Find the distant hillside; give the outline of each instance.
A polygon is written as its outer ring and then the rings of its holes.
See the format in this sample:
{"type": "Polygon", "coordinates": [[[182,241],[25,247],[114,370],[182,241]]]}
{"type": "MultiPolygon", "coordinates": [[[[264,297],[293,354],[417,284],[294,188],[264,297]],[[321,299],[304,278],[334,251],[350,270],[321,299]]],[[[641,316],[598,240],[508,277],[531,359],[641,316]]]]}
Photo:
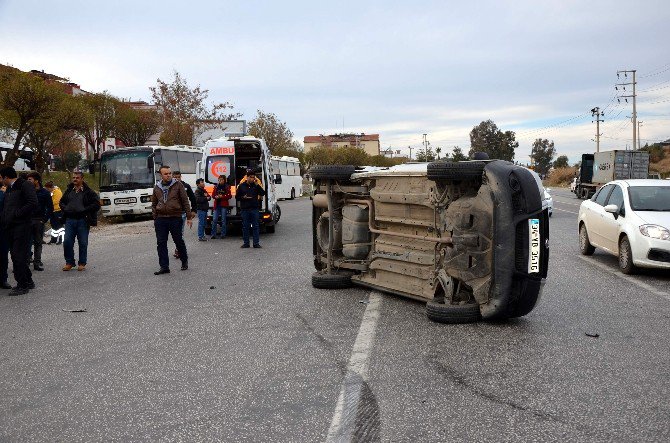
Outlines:
{"type": "Polygon", "coordinates": [[[660,159],[652,157],[652,162],[650,162],[650,170],[655,171],[660,173],[663,178],[667,178],[670,177],[670,146],[665,146],[663,149],[664,157],[660,159]],[[659,161],[654,162],[655,159],[659,161]]]}

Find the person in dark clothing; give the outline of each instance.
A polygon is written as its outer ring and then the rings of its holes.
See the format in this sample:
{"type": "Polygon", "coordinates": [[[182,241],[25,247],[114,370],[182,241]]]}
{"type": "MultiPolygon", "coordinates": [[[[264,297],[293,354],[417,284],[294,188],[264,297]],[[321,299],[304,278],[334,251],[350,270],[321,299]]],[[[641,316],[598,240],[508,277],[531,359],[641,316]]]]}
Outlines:
{"type": "Polygon", "coordinates": [[[229,201],[232,197],[231,189],[227,182],[225,175],[220,175],[218,178],[218,183],[213,191],[213,195],[214,201],[213,208],[212,225],[211,238],[214,239],[217,237],[218,221],[220,217],[221,220],[221,229],[219,238],[223,238],[226,237],[227,231],[227,213],[229,205],[229,201]]]}
{"type": "MultiPolygon", "coordinates": [[[[189,201],[191,210],[194,212],[196,205],[195,197],[194,192],[191,186],[187,183],[181,179],[181,172],[177,170],[178,171],[174,171],[172,175],[174,179],[180,181],[184,187],[186,191],[189,201]]],[[[182,237],[183,235],[187,216],[185,212],[182,216],[182,237]]],[[[179,252],[176,248],[173,255],[175,258],[179,258],[179,252]]]]}
{"type": "Polygon", "coordinates": [[[35,287],[28,262],[29,245],[31,236],[31,216],[38,203],[35,188],[31,183],[22,178],[17,178],[17,174],[13,167],[5,167],[0,170],[0,175],[7,189],[4,202],[1,222],[3,226],[12,261],[14,274],[17,284],[8,295],[15,296],[25,294],[35,287]]]}
{"type": "Polygon", "coordinates": [[[90,228],[97,225],[97,214],[100,208],[98,195],[83,180],[83,173],[74,171],[71,184],[67,188],[60,201],[60,205],[65,221],[65,237],[63,243],[65,265],[62,271],[69,271],[75,266],[74,243],[76,238],[79,248],[78,271],[84,271],[87,263],[87,250],[90,228]]]}
{"type": "Polygon", "coordinates": [[[33,257],[33,269],[37,271],[44,271],[42,260],[42,248],[45,224],[50,218],[53,212],[53,205],[51,193],[42,186],[41,174],[33,172],[28,175],[28,179],[35,187],[38,204],[32,214],[31,221],[31,231],[33,248],[34,252],[33,257]]]}
{"type": "Polygon", "coordinates": [[[188,270],[188,256],[182,230],[182,214],[187,213],[187,223],[191,228],[193,215],[185,189],[182,183],[172,177],[172,173],[169,166],[164,165],[159,168],[161,179],[155,185],[151,199],[157,243],[160,269],[153,274],[160,275],[170,273],[167,244],[170,233],[177,247],[182,264],[181,271],[188,270]]]}
{"type": "Polygon", "coordinates": [[[237,187],[236,194],[236,198],[240,205],[242,220],[243,242],[242,248],[249,248],[249,228],[253,227],[253,248],[261,248],[259,240],[259,234],[260,230],[259,223],[259,203],[260,205],[259,197],[265,196],[266,193],[262,186],[260,180],[256,179],[255,172],[251,169],[247,169],[246,176],[242,179],[237,187]]]}
{"type": "MultiPolygon", "coordinates": [[[[0,222],[0,289],[11,289],[11,286],[8,282],[8,258],[9,250],[8,243],[5,237],[4,232],[4,228],[0,222]]],[[[6,187],[3,185],[0,189],[0,214],[2,214],[4,203],[6,187]]]]}
{"type": "Polygon", "coordinates": [[[195,209],[197,210],[198,224],[198,241],[206,241],[205,232],[206,219],[209,208],[209,202],[211,197],[205,188],[205,184],[204,179],[201,178],[196,180],[196,190],[194,191],[196,204],[195,209]]]}

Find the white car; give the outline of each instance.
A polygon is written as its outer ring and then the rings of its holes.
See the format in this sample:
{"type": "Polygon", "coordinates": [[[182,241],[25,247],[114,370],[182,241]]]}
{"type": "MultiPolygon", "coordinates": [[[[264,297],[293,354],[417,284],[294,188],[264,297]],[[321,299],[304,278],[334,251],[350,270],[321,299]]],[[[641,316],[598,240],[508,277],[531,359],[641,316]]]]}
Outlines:
{"type": "Polygon", "coordinates": [[[592,255],[596,246],[618,256],[620,270],[626,274],[633,273],[637,267],[661,268],[670,269],[670,183],[665,180],[641,179],[639,180],[618,180],[607,183],[589,200],[583,202],[580,207],[578,218],[580,250],[583,255],[592,255]]]}
{"type": "Polygon", "coordinates": [[[551,217],[553,213],[553,198],[550,193],[550,189],[548,188],[544,188],[543,201],[544,204],[546,201],[546,205],[548,209],[548,215],[551,217]]]}

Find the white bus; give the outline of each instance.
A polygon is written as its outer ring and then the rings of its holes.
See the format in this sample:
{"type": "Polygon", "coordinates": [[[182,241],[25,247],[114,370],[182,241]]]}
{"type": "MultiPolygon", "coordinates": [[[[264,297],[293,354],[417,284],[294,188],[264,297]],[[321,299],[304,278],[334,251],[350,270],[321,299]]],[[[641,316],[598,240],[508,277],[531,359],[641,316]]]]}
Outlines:
{"type": "Polygon", "coordinates": [[[170,166],[173,172],[179,170],[182,174],[182,180],[194,187],[197,176],[197,165],[202,157],[202,149],[183,145],[175,146],[145,146],[121,148],[103,152],[100,161],[100,197],[103,216],[121,216],[128,221],[138,215],[151,214],[151,196],[155,184],[159,177],[159,168],[163,165],[170,166]]]}
{"type": "MultiPolygon", "coordinates": [[[[229,202],[230,207],[226,222],[230,225],[241,225],[241,213],[235,198],[236,187],[245,175],[247,169],[254,169],[266,192],[266,196],[259,202],[260,218],[260,225],[263,231],[273,233],[281,215],[281,211],[277,203],[275,178],[272,174],[270,162],[270,152],[264,140],[249,136],[232,136],[234,137],[208,140],[203,148],[202,159],[198,167],[199,177],[205,180],[206,189],[211,195],[220,175],[224,175],[231,188],[231,192],[233,196],[229,202]]],[[[211,217],[211,211],[208,217],[206,232],[210,233],[211,217]]],[[[214,202],[210,201],[210,210],[214,202]]]]}
{"type": "Polygon", "coordinates": [[[271,156],[271,168],[275,183],[275,190],[277,195],[277,199],[289,199],[293,200],[296,196],[300,196],[302,192],[302,177],[300,171],[300,164],[299,159],[292,157],[285,156],[281,157],[275,156],[271,156]]]}

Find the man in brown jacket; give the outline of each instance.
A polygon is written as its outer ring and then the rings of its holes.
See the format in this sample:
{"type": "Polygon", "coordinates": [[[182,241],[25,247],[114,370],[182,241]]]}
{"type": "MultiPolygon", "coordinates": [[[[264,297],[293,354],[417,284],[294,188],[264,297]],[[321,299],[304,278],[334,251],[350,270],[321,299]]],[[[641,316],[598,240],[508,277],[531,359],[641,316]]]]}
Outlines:
{"type": "Polygon", "coordinates": [[[170,273],[167,243],[169,233],[176,245],[182,264],[181,270],[188,270],[188,257],[185,243],[183,237],[183,227],[182,214],[187,213],[187,224],[191,229],[193,215],[185,188],[179,180],[174,179],[169,166],[164,165],[159,168],[161,179],[155,185],[151,199],[155,230],[157,239],[157,247],[160,269],[153,274],[160,275],[170,273]]]}

